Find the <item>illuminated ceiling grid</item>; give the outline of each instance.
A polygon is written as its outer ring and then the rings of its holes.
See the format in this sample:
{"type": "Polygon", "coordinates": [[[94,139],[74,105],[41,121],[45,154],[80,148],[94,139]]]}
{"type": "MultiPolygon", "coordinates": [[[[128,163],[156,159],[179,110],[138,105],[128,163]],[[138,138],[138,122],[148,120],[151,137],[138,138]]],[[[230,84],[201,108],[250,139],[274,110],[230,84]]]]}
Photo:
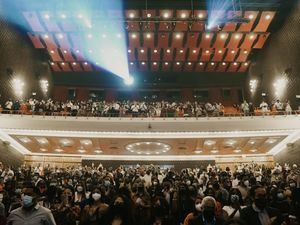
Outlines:
{"type": "MultiPolygon", "coordinates": [[[[270,34],[268,29],[275,15],[275,11],[251,11],[235,12],[245,18],[249,19],[250,23],[235,24],[229,21],[219,29],[209,30],[205,30],[205,24],[207,16],[207,12],[203,10],[195,10],[194,16],[199,20],[191,23],[184,20],[191,17],[191,10],[147,10],[126,10],[125,15],[128,22],[124,24],[127,28],[128,52],[129,65],[131,72],[138,71],[208,72],[246,72],[251,62],[250,63],[249,57],[254,49],[262,49],[270,34]],[[167,22],[139,22],[135,19],[144,19],[159,16],[167,22]],[[171,19],[176,19],[176,22],[170,22],[171,19]]],[[[77,14],[72,13],[68,14],[66,19],[61,19],[60,23],[51,21],[51,17],[58,16],[59,12],[55,15],[48,12],[39,12],[34,11],[30,12],[22,12],[31,30],[28,35],[36,49],[46,49],[50,57],[50,65],[53,71],[77,72],[86,71],[97,71],[101,69],[96,65],[91,65],[86,59],[86,54],[93,54],[93,49],[84,54],[80,44],[91,38],[97,38],[100,42],[102,38],[118,38],[118,34],[106,34],[103,26],[103,33],[93,37],[89,36],[89,27],[81,27],[75,26],[72,20],[80,20],[77,14]],[[46,18],[46,13],[50,18],[46,18]]],[[[120,18],[121,12],[112,11],[108,11],[105,16],[116,19],[120,18]]],[[[97,19],[103,12],[98,11],[92,21],[97,25],[97,19]]],[[[232,11],[227,13],[231,15],[232,11]]]]}

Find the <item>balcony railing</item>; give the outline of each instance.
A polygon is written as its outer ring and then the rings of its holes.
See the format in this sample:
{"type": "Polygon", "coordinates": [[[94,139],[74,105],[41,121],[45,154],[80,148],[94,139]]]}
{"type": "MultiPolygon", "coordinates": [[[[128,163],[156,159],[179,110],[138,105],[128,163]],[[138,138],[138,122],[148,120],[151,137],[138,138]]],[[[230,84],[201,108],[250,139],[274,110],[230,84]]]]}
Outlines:
{"type": "Polygon", "coordinates": [[[185,114],[180,114],[172,112],[162,112],[159,116],[148,112],[128,112],[124,113],[120,112],[119,113],[111,112],[86,112],[88,111],[83,112],[79,111],[79,112],[75,111],[67,112],[69,111],[51,112],[39,112],[35,111],[13,110],[0,110],[0,114],[11,115],[19,115],[23,116],[27,115],[31,116],[54,117],[76,117],[74,118],[83,117],[92,117],[97,118],[101,117],[106,118],[162,118],[195,118],[218,117],[248,117],[271,116],[282,116],[293,115],[297,116],[300,112],[300,110],[295,110],[290,112],[282,111],[275,111],[263,112],[260,110],[255,110],[255,112],[246,114],[242,112],[214,112],[202,114],[193,113],[185,114]]]}

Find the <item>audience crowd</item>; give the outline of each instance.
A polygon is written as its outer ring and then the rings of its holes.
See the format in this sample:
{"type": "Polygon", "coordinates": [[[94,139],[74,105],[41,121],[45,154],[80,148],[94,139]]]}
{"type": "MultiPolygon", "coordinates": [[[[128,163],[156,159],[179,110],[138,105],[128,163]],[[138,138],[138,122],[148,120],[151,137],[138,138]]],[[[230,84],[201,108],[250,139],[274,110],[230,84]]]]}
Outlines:
{"type": "Polygon", "coordinates": [[[227,167],[224,171],[216,166],[209,165],[196,168],[187,168],[177,172],[174,168],[164,169],[154,165],[129,167],[121,166],[115,169],[92,165],[91,166],[63,168],[21,166],[20,168],[13,168],[0,164],[0,224],[17,225],[25,224],[32,225],[42,224],[55,225],[186,225],[300,225],[300,199],[299,190],[300,174],[297,165],[281,165],[277,164],[272,168],[254,163],[237,165],[232,171],[227,167]]]}
{"type": "Polygon", "coordinates": [[[256,110],[259,110],[260,115],[268,115],[273,112],[284,114],[292,114],[292,109],[288,100],[284,104],[278,100],[269,104],[264,101],[258,106],[256,107],[250,102],[245,101],[240,104],[236,104],[226,109],[230,108],[229,113],[221,103],[212,103],[208,102],[204,103],[196,102],[178,102],[158,101],[154,102],[132,101],[116,101],[110,102],[93,100],[83,101],[74,101],[72,100],[64,102],[55,101],[51,99],[43,100],[30,99],[26,101],[12,100],[7,100],[2,108],[3,113],[22,113],[27,114],[31,113],[49,115],[57,115],[61,114],[75,116],[117,117],[123,116],[142,117],[192,117],[215,116],[221,116],[227,114],[241,114],[247,116],[256,115],[256,110]]]}

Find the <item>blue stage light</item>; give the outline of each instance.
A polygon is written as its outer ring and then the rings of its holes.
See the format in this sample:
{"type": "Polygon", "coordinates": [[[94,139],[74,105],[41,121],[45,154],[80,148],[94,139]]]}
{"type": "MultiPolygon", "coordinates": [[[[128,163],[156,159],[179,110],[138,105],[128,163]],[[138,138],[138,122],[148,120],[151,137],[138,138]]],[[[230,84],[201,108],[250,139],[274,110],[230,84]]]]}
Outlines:
{"type": "Polygon", "coordinates": [[[35,30],[26,22],[25,17],[19,18],[8,12],[12,12],[17,9],[22,13],[27,12],[31,12],[39,14],[41,20],[47,20],[53,24],[60,25],[66,23],[78,29],[75,33],[65,30],[64,26],[59,26],[63,29],[59,33],[55,33],[43,26],[46,30],[45,38],[53,36],[59,41],[59,49],[68,49],[76,55],[84,56],[86,61],[109,72],[118,76],[127,82],[132,79],[129,73],[128,62],[127,44],[126,40],[127,34],[124,24],[124,12],[122,0],[102,0],[101,4],[97,1],[62,1],[58,7],[55,3],[48,2],[41,9],[36,10],[36,0],[29,0],[24,4],[20,5],[13,2],[15,1],[8,1],[6,7],[12,9],[0,11],[0,16],[4,16],[9,19],[11,23],[21,26],[26,31],[32,32],[35,30]],[[71,35],[75,35],[79,37],[80,43],[72,43],[71,35]],[[121,12],[117,15],[110,15],[109,12],[117,12],[121,12]],[[71,42],[71,50],[69,45],[71,42]]]}

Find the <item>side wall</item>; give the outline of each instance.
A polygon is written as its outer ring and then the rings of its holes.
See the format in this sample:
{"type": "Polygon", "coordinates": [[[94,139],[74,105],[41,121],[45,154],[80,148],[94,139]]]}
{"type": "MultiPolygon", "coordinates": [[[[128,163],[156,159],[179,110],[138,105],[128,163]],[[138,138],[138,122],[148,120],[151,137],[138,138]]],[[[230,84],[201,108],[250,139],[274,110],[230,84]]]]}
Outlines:
{"type": "Polygon", "coordinates": [[[277,31],[273,32],[271,30],[271,36],[270,40],[263,51],[258,54],[256,59],[250,66],[245,88],[248,98],[257,103],[261,102],[262,98],[262,93],[267,93],[266,99],[270,102],[276,99],[280,99],[282,101],[290,100],[294,109],[300,105],[300,99],[296,99],[296,95],[300,94],[300,65],[299,61],[300,57],[300,29],[299,31],[300,23],[300,0],[292,0],[283,3],[283,8],[274,22],[275,25],[280,27],[277,31]],[[252,78],[258,80],[258,87],[255,93],[251,94],[250,91],[249,83],[252,78]],[[283,79],[282,84],[275,84],[279,79],[283,79]],[[278,92],[276,96],[276,91],[278,92]]]}
{"type": "Polygon", "coordinates": [[[4,165],[8,165],[13,167],[17,167],[21,165],[24,161],[24,156],[20,153],[17,151],[13,149],[9,146],[4,144],[0,141],[0,163],[1,161],[4,165]]]}

